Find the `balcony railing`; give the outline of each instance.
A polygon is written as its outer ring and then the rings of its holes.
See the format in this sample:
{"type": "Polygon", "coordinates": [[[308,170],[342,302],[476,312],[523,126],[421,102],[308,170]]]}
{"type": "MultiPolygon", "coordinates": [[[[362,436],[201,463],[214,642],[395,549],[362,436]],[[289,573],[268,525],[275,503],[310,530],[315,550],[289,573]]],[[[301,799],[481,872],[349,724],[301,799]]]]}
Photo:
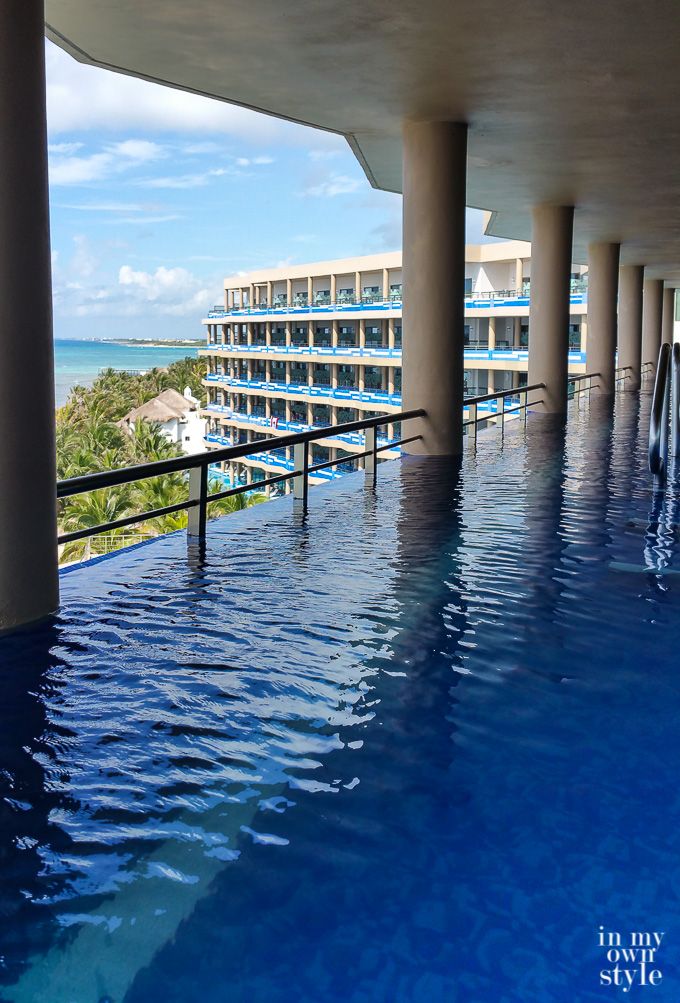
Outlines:
{"type": "Polygon", "coordinates": [[[279,437],[266,438],[257,443],[246,443],[213,451],[85,475],[57,482],[57,495],[59,499],[174,473],[189,472],[188,496],[185,501],[61,535],[57,538],[60,545],[119,529],[182,511],[189,512],[188,534],[199,539],[205,539],[208,505],[212,502],[253,490],[252,484],[209,494],[209,467],[216,462],[230,461],[294,447],[293,470],[259,481],[258,488],[293,480],[293,496],[301,503],[302,513],[306,515],[308,504],[309,475],[317,471],[329,469],[346,461],[346,457],[310,465],[309,444],[332,435],[363,431],[365,436],[365,450],[354,457],[366,456],[366,472],[376,486],[378,453],[420,439],[420,434],[404,438],[385,446],[378,445],[377,429],[394,421],[403,421],[426,416],[426,410],[416,409],[390,416],[381,416],[337,425],[327,429],[315,430],[279,437]]]}
{"type": "Polygon", "coordinates": [[[205,378],[205,383],[241,387],[250,390],[261,390],[285,395],[321,397],[332,399],[357,401],[376,404],[396,406],[401,405],[401,393],[371,392],[311,385],[307,383],[276,383],[272,381],[259,381],[240,379],[217,373],[209,373],[205,378]]]}
{"type": "MultiPolygon", "coordinates": [[[[277,304],[243,305],[225,308],[219,304],[208,313],[208,320],[217,319],[232,314],[243,315],[290,312],[299,312],[363,310],[399,310],[402,306],[402,295],[392,294],[386,298],[380,294],[365,293],[359,297],[338,295],[334,301],[326,300],[315,300],[310,306],[306,296],[295,297],[291,307],[277,304]]],[[[490,306],[494,304],[528,306],[530,299],[529,288],[516,289],[469,291],[464,296],[466,304],[471,305],[490,306]]],[[[574,305],[582,304],[587,293],[588,281],[578,280],[572,282],[570,288],[570,297],[574,305]]]]}
{"type": "MultiPolygon", "coordinates": [[[[264,354],[281,354],[319,356],[345,356],[358,359],[366,358],[371,359],[401,359],[402,350],[400,345],[393,348],[367,346],[362,348],[351,345],[326,346],[292,345],[253,345],[207,343],[205,348],[199,350],[207,355],[214,352],[264,354]]],[[[493,349],[488,349],[488,342],[470,342],[464,346],[464,356],[471,361],[487,359],[491,361],[526,361],[528,357],[528,348],[524,346],[516,347],[506,347],[498,345],[493,349]]],[[[568,358],[571,363],[584,363],[587,355],[577,347],[570,345],[568,358]]]]}
{"type": "MultiPolygon", "coordinates": [[[[242,412],[220,405],[209,405],[202,409],[206,412],[214,412],[236,422],[272,428],[283,431],[296,432],[303,432],[318,430],[324,433],[322,438],[330,438],[354,445],[359,445],[362,440],[361,433],[346,433],[338,434],[330,421],[316,420],[311,424],[286,419],[282,416],[274,416],[268,417],[253,413],[242,412]]],[[[391,445],[395,447],[397,440],[378,435],[378,445],[387,447],[391,445]]],[[[394,423],[394,416],[389,416],[389,423],[394,423]]],[[[209,441],[214,441],[209,434],[204,437],[209,441]]]]}

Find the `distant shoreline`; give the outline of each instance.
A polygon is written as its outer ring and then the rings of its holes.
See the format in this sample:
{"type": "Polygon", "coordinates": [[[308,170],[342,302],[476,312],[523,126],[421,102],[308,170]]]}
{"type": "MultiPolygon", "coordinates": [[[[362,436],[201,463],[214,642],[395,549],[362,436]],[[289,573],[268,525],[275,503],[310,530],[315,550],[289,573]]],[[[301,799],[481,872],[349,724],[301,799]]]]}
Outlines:
{"type": "Polygon", "coordinates": [[[133,338],[125,339],[84,338],[82,339],[55,339],[55,342],[81,342],[89,344],[108,345],[117,345],[127,347],[156,348],[194,348],[203,347],[206,343],[201,339],[170,339],[166,340],[133,338]]]}
{"type": "Polygon", "coordinates": [[[155,348],[183,348],[192,349],[200,347],[204,345],[204,341],[144,341],[140,339],[117,339],[115,340],[102,340],[100,344],[114,344],[126,347],[155,348]]]}

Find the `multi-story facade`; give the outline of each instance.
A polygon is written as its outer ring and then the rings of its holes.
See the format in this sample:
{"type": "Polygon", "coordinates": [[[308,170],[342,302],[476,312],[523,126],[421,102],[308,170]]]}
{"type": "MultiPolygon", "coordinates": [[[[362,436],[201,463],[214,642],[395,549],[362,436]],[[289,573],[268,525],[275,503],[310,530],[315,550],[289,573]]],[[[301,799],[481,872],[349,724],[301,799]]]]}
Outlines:
{"type": "MultiPolygon", "coordinates": [[[[401,411],[402,278],[401,251],[259,271],[225,278],[225,304],[215,307],[203,321],[207,328],[207,347],[200,352],[207,357],[206,445],[213,448],[241,443],[401,411]]],[[[465,329],[465,375],[467,396],[508,389],[526,384],[531,250],[529,243],[512,241],[468,246],[466,250],[465,329]]],[[[341,459],[339,466],[315,472],[319,482],[362,466],[363,435],[335,435],[314,444],[311,464],[341,459]]],[[[584,373],[587,330],[584,268],[573,266],[570,329],[570,373],[584,373]]],[[[231,483],[256,482],[293,467],[292,450],[283,449],[243,459],[220,468],[231,483]]],[[[389,423],[380,444],[400,438],[398,423],[389,423]]],[[[396,456],[397,451],[387,450],[384,457],[396,456]]]]}

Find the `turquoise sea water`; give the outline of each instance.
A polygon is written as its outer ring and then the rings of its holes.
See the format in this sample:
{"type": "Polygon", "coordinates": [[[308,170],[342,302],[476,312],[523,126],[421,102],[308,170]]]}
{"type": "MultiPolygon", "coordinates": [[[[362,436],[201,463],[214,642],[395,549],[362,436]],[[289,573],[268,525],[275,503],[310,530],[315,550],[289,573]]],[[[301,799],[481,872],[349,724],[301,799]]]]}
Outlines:
{"type": "Polygon", "coordinates": [[[89,386],[103,368],[148,370],[152,368],[165,366],[172,362],[187,356],[195,356],[197,350],[190,346],[155,348],[143,345],[131,346],[101,342],[77,340],[55,340],[56,405],[60,406],[65,403],[70,389],[77,384],[89,386]]]}

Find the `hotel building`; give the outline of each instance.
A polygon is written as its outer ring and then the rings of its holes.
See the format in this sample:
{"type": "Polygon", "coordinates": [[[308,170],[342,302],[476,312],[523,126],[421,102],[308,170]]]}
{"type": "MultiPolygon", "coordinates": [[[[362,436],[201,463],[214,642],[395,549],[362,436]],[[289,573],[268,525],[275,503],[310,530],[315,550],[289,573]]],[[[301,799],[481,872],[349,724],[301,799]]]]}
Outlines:
{"type": "MultiPolygon", "coordinates": [[[[393,252],[258,271],[225,278],[223,305],[216,306],[203,321],[207,330],[207,347],[199,353],[207,358],[206,445],[214,449],[402,410],[401,379],[402,313],[402,253],[393,252]]],[[[466,246],[465,311],[465,394],[473,397],[527,384],[529,300],[531,276],[531,244],[521,241],[466,246]]],[[[363,433],[333,435],[314,444],[311,465],[341,459],[337,467],[316,471],[311,481],[321,482],[363,466],[363,433]]],[[[293,467],[292,446],[222,464],[219,471],[230,484],[254,483],[293,467]]],[[[569,370],[575,375],[585,372],[586,335],[586,268],[572,265],[569,370]]],[[[399,423],[388,424],[379,444],[400,438],[399,423]]],[[[385,459],[398,455],[398,448],[384,452],[385,459]]],[[[486,406],[493,421],[495,401],[486,406]]]]}

